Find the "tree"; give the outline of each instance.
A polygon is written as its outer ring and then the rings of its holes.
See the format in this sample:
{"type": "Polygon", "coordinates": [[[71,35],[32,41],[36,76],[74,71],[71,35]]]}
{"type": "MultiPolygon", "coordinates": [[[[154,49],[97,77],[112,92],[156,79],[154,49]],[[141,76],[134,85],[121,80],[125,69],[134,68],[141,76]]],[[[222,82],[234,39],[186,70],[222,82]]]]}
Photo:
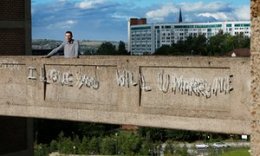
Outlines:
{"type": "Polygon", "coordinates": [[[221,30],[218,34],[208,39],[203,35],[193,36],[189,36],[184,40],[180,40],[176,43],[172,43],[172,46],[164,45],[157,49],[154,55],[193,55],[212,56],[222,56],[231,51],[234,49],[241,48],[250,48],[250,38],[247,37],[242,34],[239,34],[235,36],[233,36],[227,33],[225,35],[221,30]]]}
{"type": "Polygon", "coordinates": [[[250,48],[250,38],[246,36],[243,35],[243,34],[239,34],[235,36],[233,36],[233,43],[235,48],[250,48]]]}
{"type": "Polygon", "coordinates": [[[105,155],[115,155],[116,153],[116,145],[117,147],[116,142],[116,140],[114,138],[110,137],[107,137],[103,138],[101,143],[100,146],[100,154],[105,155]]]}
{"type": "Polygon", "coordinates": [[[242,34],[236,35],[237,36],[232,36],[229,34],[220,34],[220,33],[214,36],[209,39],[208,47],[208,51],[209,55],[213,55],[222,56],[226,54],[228,52],[232,51],[233,49],[242,48],[249,48],[250,46],[250,39],[242,34]]]}
{"type": "Polygon", "coordinates": [[[155,51],[154,55],[170,55],[171,53],[171,47],[167,45],[164,45],[162,46],[155,51]]]}
{"type": "Polygon", "coordinates": [[[227,36],[224,34],[218,33],[217,35],[213,36],[209,39],[208,48],[207,46],[208,51],[208,55],[212,56],[212,55],[214,56],[219,55],[223,55],[224,53],[223,49],[224,49],[226,38],[227,36]]]}
{"type": "Polygon", "coordinates": [[[193,45],[191,51],[191,55],[207,55],[207,39],[204,35],[200,35],[198,36],[193,38],[193,45]]]}
{"type": "Polygon", "coordinates": [[[96,54],[99,55],[116,55],[117,53],[115,46],[111,43],[109,42],[105,42],[103,43],[102,43],[100,47],[98,49],[96,54]]]}
{"type": "Polygon", "coordinates": [[[177,43],[173,43],[172,46],[172,54],[175,55],[187,55],[187,44],[186,46],[185,41],[181,40],[177,41],[177,43]]]}
{"type": "Polygon", "coordinates": [[[119,42],[118,50],[118,54],[121,55],[128,55],[129,54],[126,49],[125,45],[126,44],[122,41],[119,42]]]}
{"type": "Polygon", "coordinates": [[[118,136],[118,153],[124,155],[134,155],[139,152],[142,146],[141,147],[142,142],[141,138],[137,135],[133,133],[129,132],[120,132],[118,136]]]}

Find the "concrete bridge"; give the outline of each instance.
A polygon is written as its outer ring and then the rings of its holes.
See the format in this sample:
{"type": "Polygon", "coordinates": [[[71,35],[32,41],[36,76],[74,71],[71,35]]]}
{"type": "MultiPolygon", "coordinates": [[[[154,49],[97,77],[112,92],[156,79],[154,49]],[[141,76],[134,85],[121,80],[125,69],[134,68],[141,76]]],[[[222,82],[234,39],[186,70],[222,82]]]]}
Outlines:
{"type": "MultiPolygon", "coordinates": [[[[128,124],[157,127],[226,133],[251,134],[251,154],[256,156],[260,155],[260,58],[260,0],[251,0],[251,58],[180,57],[116,57],[109,56],[83,57],[79,59],[65,59],[58,57],[47,59],[35,57],[0,57],[0,85],[1,89],[0,96],[0,115],[17,117],[59,119],[77,121],[86,121],[117,124],[128,124]]],[[[13,0],[11,5],[9,0],[3,0],[3,5],[14,6],[13,10],[4,6],[2,10],[16,11],[11,17],[1,13],[3,18],[0,23],[0,34],[4,34],[8,47],[2,46],[1,53],[24,54],[30,51],[30,1],[13,0]],[[21,16],[21,9],[25,16],[21,16]],[[12,43],[17,43],[16,47],[12,43]]],[[[5,117],[0,119],[1,138],[0,147],[0,155],[15,148],[18,153],[12,153],[7,155],[32,155],[32,143],[30,123],[18,118],[12,120],[5,117]],[[15,139],[19,142],[12,147],[9,143],[7,149],[3,148],[11,137],[15,139]],[[12,136],[8,137],[7,132],[12,136]]]]}
{"type": "Polygon", "coordinates": [[[94,56],[92,57],[83,57],[79,59],[65,59],[61,57],[56,57],[48,59],[44,59],[37,57],[0,57],[0,87],[2,90],[0,93],[0,115],[11,116],[56,119],[107,123],[116,124],[129,124],[143,126],[217,132],[244,134],[251,134],[250,121],[250,79],[248,78],[250,65],[250,58],[225,58],[203,57],[160,57],[94,56]]]}
{"type": "MultiPolygon", "coordinates": [[[[201,131],[216,132],[238,134],[252,134],[250,107],[251,109],[250,92],[250,58],[234,58],[228,57],[224,58],[212,57],[168,57],[146,56],[142,57],[136,56],[84,56],[78,59],[65,59],[62,57],[45,58],[28,56],[14,56],[6,57],[2,56],[0,59],[0,87],[2,91],[0,93],[0,115],[17,117],[54,119],[103,123],[120,124],[128,124],[142,126],[201,131]]],[[[21,131],[12,133],[22,135],[26,133],[28,146],[31,147],[32,141],[30,123],[25,123],[20,126],[16,127],[11,126],[10,130],[21,129],[21,131]],[[23,130],[24,125],[27,125],[27,132],[23,130]]],[[[13,126],[20,119],[13,121],[13,126]]],[[[24,155],[29,155],[27,150],[24,155]]],[[[7,124],[8,119],[4,120],[7,124]]]]}

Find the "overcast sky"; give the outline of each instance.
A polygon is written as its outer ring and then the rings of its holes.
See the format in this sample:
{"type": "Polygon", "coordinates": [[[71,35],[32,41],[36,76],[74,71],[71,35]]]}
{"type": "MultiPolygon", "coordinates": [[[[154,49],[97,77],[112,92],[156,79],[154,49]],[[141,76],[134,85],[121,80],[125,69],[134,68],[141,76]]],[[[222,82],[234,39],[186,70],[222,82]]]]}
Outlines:
{"type": "Polygon", "coordinates": [[[204,0],[199,1],[191,0],[32,0],[32,35],[33,39],[52,39],[63,40],[64,33],[67,29],[73,31],[75,39],[104,40],[120,41],[119,40],[127,41],[127,22],[130,17],[138,17],[136,18],[146,17],[149,23],[172,23],[176,22],[178,18],[179,8],[182,8],[184,22],[204,22],[215,21],[250,20],[250,0],[220,0],[222,1],[204,0]]]}

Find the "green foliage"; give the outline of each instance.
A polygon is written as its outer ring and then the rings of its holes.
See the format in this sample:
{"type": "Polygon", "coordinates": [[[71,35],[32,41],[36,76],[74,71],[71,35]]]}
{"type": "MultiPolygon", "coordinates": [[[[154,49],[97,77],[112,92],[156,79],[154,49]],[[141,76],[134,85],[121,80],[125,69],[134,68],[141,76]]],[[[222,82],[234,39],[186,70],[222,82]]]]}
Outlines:
{"type": "Polygon", "coordinates": [[[88,148],[88,144],[90,139],[84,136],[82,139],[82,141],[78,149],[78,153],[81,154],[83,154],[92,153],[88,151],[90,151],[88,148]]]}
{"type": "Polygon", "coordinates": [[[121,55],[128,55],[128,53],[125,46],[125,43],[122,41],[119,42],[118,50],[118,54],[121,55]]]}
{"type": "Polygon", "coordinates": [[[224,156],[250,156],[250,153],[247,151],[250,149],[236,149],[232,150],[221,155],[224,156]]]}
{"type": "Polygon", "coordinates": [[[125,45],[126,44],[122,41],[119,42],[118,50],[116,50],[116,46],[114,45],[110,42],[106,42],[102,43],[98,49],[96,54],[99,55],[129,55],[129,54],[126,49],[125,45]]]}
{"type": "Polygon", "coordinates": [[[154,54],[155,55],[170,55],[171,53],[171,47],[167,45],[165,45],[161,46],[160,48],[158,48],[154,54]]]}
{"type": "Polygon", "coordinates": [[[134,155],[134,154],[139,152],[141,147],[142,141],[141,139],[137,134],[128,132],[120,132],[116,139],[117,139],[118,151],[118,153],[128,155],[134,155]]]}
{"type": "Polygon", "coordinates": [[[176,156],[188,156],[188,147],[187,149],[186,144],[184,147],[180,147],[176,146],[175,152],[174,152],[176,156]]]}
{"type": "Polygon", "coordinates": [[[96,54],[99,55],[116,55],[117,53],[116,48],[112,43],[108,42],[103,42],[105,43],[102,43],[100,47],[98,49],[96,54]]]}
{"type": "Polygon", "coordinates": [[[233,36],[229,34],[224,34],[220,32],[216,35],[208,39],[203,35],[195,36],[190,36],[185,39],[187,40],[180,40],[176,43],[172,43],[172,45],[170,46],[164,45],[156,50],[154,54],[157,55],[190,55],[211,56],[222,56],[236,48],[250,48],[250,38],[247,37],[241,34],[234,36],[233,36]]]}
{"type": "Polygon", "coordinates": [[[101,153],[99,152],[100,147],[99,143],[100,145],[100,139],[95,137],[91,138],[85,137],[85,135],[82,139],[82,140],[78,146],[76,147],[78,147],[77,152],[79,154],[84,154],[93,155],[101,153]]]}
{"type": "Polygon", "coordinates": [[[150,155],[151,153],[152,148],[153,150],[153,143],[152,142],[147,140],[143,140],[142,144],[141,145],[140,151],[139,151],[138,155],[150,155]]]}
{"type": "MultiPolygon", "coordinates": [[[[64,154],[71,154],[94,155],[116,155],[114,154],[123,155],[158,155],[161,151],[163,142],[166,144],[164,154],[167,155],[187,155],[187,148],[179,147],[172,141],[183,141],[192,142],[198,140],[202,140],[205,142],[219,141],[230,138],[230,135],[222,134],[207,133],[187,131],[173,130],[168,129],[148,128],[144,128],[140,127],[137,132],[133,133],[133,132],[118,131],[118,126],[113,125],[95,124],[74,123],[73,128],[69,128],[69,126],[65,126],[65,130],[69,129],[69,130],[73,132],[60,132],[59,135],[47,144],[44,144],[39,140],[34,141],[41,143],[35,146],[35,156],[42,156],[47,155],[51,152],[58,152],[64,154]]],[[[232,138],[240,138],[233,134],[232,138]]],[[[215,154],[213,149],[212,151],[212,155],[215,154]]],[[[48,128],[51,126],[47,126],[48,128]]],[[[38,132],[38,128],[36,132],[38,132]]]]}
{"type": "Polygon", "coordinates": [[[52,140],[50,144],[50,151],[53,152],[58,151],[58,142],[56,140],[52,140]]]}
{"type": "Polygon", "coordinates": [[[116,145],[117,147],[116,139],[115,139],[111,137],[106,137],[102,139],[101,142],[100,149],[100,153],[103,155],[112,155],[116,154],[116,147],[117,149],[116,145]]]}
{"type": "Polygon", "coordinates": [[[34,156],[47,156],[50,152],[50,151],[47,145],[41,144],[37,145],[35,145],[34,148],[34,156]]]}
{"type": "Polygon", "coordinates": [[[58,140],[58,144],[57,148],[58,146],[58,151],[61,153],[68,154],[75,153],[74,150],[75,150],[75,146],[73,142],[70,137],[66,138],[68,137],[63,137],[63,133],[62,132],[59,136],[58,140]]]}

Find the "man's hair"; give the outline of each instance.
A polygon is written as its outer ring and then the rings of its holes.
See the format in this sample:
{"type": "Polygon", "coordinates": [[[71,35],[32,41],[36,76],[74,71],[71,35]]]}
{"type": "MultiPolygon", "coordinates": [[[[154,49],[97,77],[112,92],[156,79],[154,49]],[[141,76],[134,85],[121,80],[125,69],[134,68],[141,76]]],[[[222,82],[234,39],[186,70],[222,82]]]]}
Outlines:
{"type": "Polygon", "coordinates": [[[65,34],[68,33],[72,36],[73,36],[72,32],[70,31],[66,31],[65,34]]]}

